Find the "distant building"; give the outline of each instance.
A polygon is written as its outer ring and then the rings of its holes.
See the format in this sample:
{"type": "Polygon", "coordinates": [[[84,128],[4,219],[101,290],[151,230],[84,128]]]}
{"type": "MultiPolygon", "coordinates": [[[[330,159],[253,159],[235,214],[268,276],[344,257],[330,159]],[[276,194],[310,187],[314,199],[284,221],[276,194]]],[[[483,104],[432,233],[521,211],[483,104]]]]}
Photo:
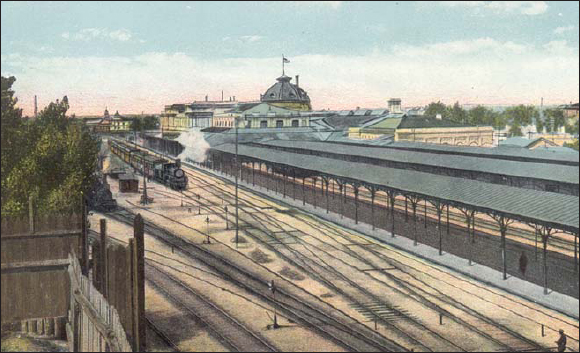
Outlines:
{"type": "Polygon", "coordinates": [[[127,132],[131,131],[132,127],[133,119],[121,116],[117,110],[113,117],[110,117],[110,132],[127,132]]]}
{"type": "Polygon", "coordinates": [[[306,111],[283,108],[270,103],[246,103],[238,105],[236,108],[214,117],[214,128],[233,128],[237,118],[239,123],[238,128],[243,129],[273,129],[296,128],[310,127],[313,119],[321,119],[334,113],[326,111],[306,111]]]}
{"type": "Polygon", "coordinates": [[[238,105],[243,103],[236,101],[234,96],[227,101],[195,101],[189,104],[180,103],[165,106],[165,110],[160,117],[160,121],[163,131],[167,133],[179,133],[194,128],[204,129],[215,125],[213,120],[216,116],[220,116],[233,109],[238,105]]]}
{"type": "Polygon", "coordinates": [[[573,125],[577,123],[579,119],[580,115],[579,110],[579,103],[574,103],[576,104],[571,104],[563,106],[564,117],[567,119],[567,124],[569,125],[573,125]]]}
{"type": "Polygon", "coordinates": [[[529,138],[535,139],[542,138],[542,139],[550,141],[558,146],[563,146],[566,144],[570,144],[574,142],[575,138],[574,136],[570,134],[565,132],[565,127],[561,127],[560,131],[549,133],[545,132],[541,133],[531,134],[529,138]]]}
{"type": "Polygon", "coordinates": [[[552,141],[546,139],[541,137],[530,139],[522,137],[512,137],[504,140],[499,143],[499,147],[505,147],[524,148],[532,150],[542,146],[547,148],[552,147],[558,147],[558,145],[552,141]]]}
{"type": "MultiPolygon", "coordinates": [[[[405,141],[462,146],[480,146],[491,147],[493,142],[493,127],[489,126],[475,126],[458,123],[448,120],[444,120],[439,117],[435,118],[427,118],[420,115],[410,116],[404,113],[391,113],[370,121],[359,127],[353,127],[349,128],[348,133],[349,138],[354,139],[377,139],[392,136],[393,141],[405,141]]],[[[400,111],[400,101],[399,106],[393,105],[389,101],[390,108],[400,111]]]]}

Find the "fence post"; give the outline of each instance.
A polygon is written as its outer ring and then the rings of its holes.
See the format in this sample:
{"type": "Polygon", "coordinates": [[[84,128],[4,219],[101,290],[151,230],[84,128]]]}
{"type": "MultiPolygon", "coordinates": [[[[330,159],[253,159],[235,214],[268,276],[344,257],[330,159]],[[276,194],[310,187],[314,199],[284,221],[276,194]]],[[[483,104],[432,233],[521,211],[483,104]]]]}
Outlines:
{"type": "Polygon", "coordinates": [[[35,233],[35,225],[34,206],[34,199],[33,195],[29,195],[29,229],[30,233],[35,233]]]}
{"type": "Polygon", "coordinates": [[[100,287],[101,293],[104,298],[108,298],[108,271],[107,246],[106,223],[106,219],[100,219],[100,252],[99,257],[100,287]]]}
{"type": "Polygon", "coordinates": [[[88,241],[87,218],[87,211],[84,194],[81,194],[81,237],[80,241],[81,251],[81,258],[82,264],[81,262],[82,273],[86,276],[88,276],[89,266],[89,257],[88,253],[89,253],[88,249],[89,245],[88,241]]]}
{"type": "Polygon", "coordinates": [[[144,222],[142,217],[139,213],[134,220],[134,239],[132,251],[133,255],[132,268],[133,276],[133,306],[132,310],[133,314],[133,328],[134,350],[140,352],[145,351],[145,334],[144,315],[145,309],[144,302],[145,298],[144,283],[144,222]]]}

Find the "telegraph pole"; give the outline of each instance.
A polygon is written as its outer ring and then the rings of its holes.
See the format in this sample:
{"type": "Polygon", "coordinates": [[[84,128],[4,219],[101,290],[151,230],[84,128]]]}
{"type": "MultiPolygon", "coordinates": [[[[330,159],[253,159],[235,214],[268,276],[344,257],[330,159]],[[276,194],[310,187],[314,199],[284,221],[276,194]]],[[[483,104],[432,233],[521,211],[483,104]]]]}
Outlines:
{"type": "Polygon", "coordinates": [[[237,115],[234,119],[235,127],[235,182],[235,213],[236,223],[235,228],[236,226],[235,237],[236,249],[238,248],[239,240],[239,206],[238,187],[239,189],[238,183],[239,167],[238,158],[239,160],[238,151],[239,140],[238,123],[238,118],[237,115]]]}

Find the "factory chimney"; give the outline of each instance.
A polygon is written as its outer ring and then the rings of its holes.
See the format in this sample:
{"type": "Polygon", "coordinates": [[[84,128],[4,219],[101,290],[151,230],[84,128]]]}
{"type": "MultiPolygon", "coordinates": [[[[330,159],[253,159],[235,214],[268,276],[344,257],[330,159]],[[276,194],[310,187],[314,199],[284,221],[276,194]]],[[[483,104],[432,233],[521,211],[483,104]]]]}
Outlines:
{"type": "Polygon", "coordinates": [[[34,99],[34,117],[37,118],[38,114],[38,112],[37,97],[35,94],[34,99]]]}

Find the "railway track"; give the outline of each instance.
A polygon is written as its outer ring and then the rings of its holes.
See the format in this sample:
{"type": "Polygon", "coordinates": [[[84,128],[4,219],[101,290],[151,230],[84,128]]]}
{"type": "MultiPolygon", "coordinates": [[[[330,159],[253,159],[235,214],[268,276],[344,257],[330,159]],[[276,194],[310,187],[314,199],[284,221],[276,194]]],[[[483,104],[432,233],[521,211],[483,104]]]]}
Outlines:
{"type": "Polygon", "coordinates": [[[168,335],[165,331],[164,331],[156,324],[146,316],[145,318],[145,322],[154,333],[169,347],[171,347],[174,351],[179,352],[180,350],[178,346],[168,335]]]}
{"type": "MultiPolygon", "coordinates": [[[[293,235],[300,230],[269,215],[264,216],[269,219],[270,226],[277,228],[289,236],[309,250],[309,257],[287,246],[283,247],[292,254],[281,251],[258,236],[253,236],[254,239],[305,272],[316,276],[317,280],[343,295],[356,305],[363,305],[359,298],[365,298],[369,302],[380,303],[388,307],[382,300],[336,270],[323,259],[312,251],[313,247],[318,253],[324,253],[328,257],[334,256],[318,247],[308,244],[299,237],[293,235]],[[350,293],[332,283],[328,278],[338,278],[348,284],[350,288],[350,293]],[[301,263],[296,262],[292,257],[299,258],[301,263]],[[358,293],[353,293],[354,288],[358,293]]],[[[470,319],[459,319],[448,311],[433,303],[433,299],[429,299],[417,288],[413,288],[399,280],[394,276],[390,276],[392,280],[402,287],[401,294],[406,294],[410,293],[422,303],[440,313],[445,313],[446,316],[459,321],[462,325],[494,342],[505,349],[515,351],[543,350],[544,348],[508,329],[484,317],[478,313],[452,300],[447,300],[445,304],[454,306],[470,314],[470,319]]],[[[347,247],[339,249],[328,243],[324,244],[330,246],[339,251],[346,253],[371,267],[380,268],[363,257],[356,255],[347,247]]],[[[243,213],[247,216],[254,219],[253,224],[262,225],[251,229],[269,229],[253,214],[243,213]]],[[[375,319],[390,328],[402,332],[400,328],[376,315],[375,319]]],[[[282,241],[275,236],[276,232],[262,232],[264,237],[271,237],[279,244],[284,245],[282,241]]],[[[425,326],[406,315],[400,315],[407,321],[411,321],[425,330],[429,331],[425,326]]],[[[463,349],[443,337],[437,336],[442,340],[447,342],[457,348],[463,349]]],[[[420,344],[425,348],[429,349],[414,338],[410,338],[416,343],[420,344]]],[[[246,217],[245,222],[252,224],[246,217]]],[[[397,313],[396,308],[392,312],[397,313]]]]}
{"type": "MultiPolygon", "coordinates": [[[[558,259],[563,261],[553,261],[550,267],[557,267],[564,271],[571,272],[575,271],[573,263],[570,263],[571,256],[563,253],[561,247],[558,251],[558,246],[554,246],[553,242],[560,238],[552,237],[550,239],[549,245],[552,249],[549,250],[550,254],[553,260],[558,259]]],[[[478,222],[477,229],[477,234],[476,239],[479,241],[485,241],[491,246],[495,246],[500,247],[499,237],[495,234],[491,233],[488,231],[481,231],[480,227],[478,222]]],[[[516,236],[508,236],[507,238],[511,241],[533,247],[534,245],[526,244],[516,239],[516,236]]],[[[452,228],[456,231],[464,232],[463,228],[452,222],[451,224],[452,228]]],[[[398,200],[397,203],[402,203],[403,207],[396,207],[397,213],[404,212],[404,201],[398,200]]],[[[419,218],[423,216],[423,211],[420,212],[418,207],[417,216],[417,224],[419,224],[419,218]]],[[[262,177],[270,179],[271,175],[262,173],[262,177]]],[[[571,250],[567,247],[565,251],[569,251],[573,252],[574,247],[572,242],[571,250]]],[[[313,191],[311,185],[306,187],[308,188],[307,192],[313,191]]],[[[379,209],[375,203],[375,212],[378,213],[379,209]]],[[[347,202],[354,202],[354,200],[349,197],[347,202]]],[[[453,218],[454,216],[450,212],[450,218],[453,218]]],[[[455,215],[458,219],[462,216],[455,215]]],[[[359,199],[359,205],[361,205],[361,201],[359,199]]],[[[322,190],[321,188],[317,188],[317,190],[322,190]]],[[[370,209],[370,203],[367,204],[370,209]]],[[[275,179],[275,181],[279,181],[279,179],[275,179]]],[[[458,221],[457,223],[462,223],[458,221]]]]}
{"type": "Polygon", "coordinates": [[[253,332],[226,312],[205,298],[182,281],[163,270],[157,265],[147,262],[146,269],[148,275],[147,279],[150,284],[165,296],[180,309],[204,323],[209,329],[212,334],[223,344],[233,351],[246,352],[274,352],[279,351],[273,345],[260,335],[253,332]]]}
{"type": "MultiPolygon", "coordinates": [[[[542,350],[543,348],[534,343],[496,323],[485,320],[480,314],[478,318],[477,313],[471,313],[475,319],[474,321],[467,320],[463,323],[471,327],[479,327],[481,331],[485,331],[492,340],[502,343],[506,350],[527,351],[542,350]]],[[[414,296],[419,297],[423,296],[423,300],[427,300],[427,293],[421,293],[420,288],[413,288],[406,284],[403,288],[408,292],[410,291],[414,296]]],[[[311,264],[308,266],[303,265],[297,266],[308,272],[308,270],[311,274],[315,266],[311,264]]],[[[351,256],[356,257],[360,260],[365,260],[368,265],[372,266],[376,265],[359,256],[355,256],[352,252],[345,251],[351,256]]],[[[303,255],[300,255],[295,251],[288,250],[292,256],[305,260],[303,255]]],[[[212,187],[216,188],[220,187],[219,183],[215,183],[202,188],[206,191],[212,187]]],[[[331,273],[326,273],[318,274],[318,278],[324,278],[326,274],[331,274],[335,276],[340,275],[335,272],[331,273]]],[[[453,303],[452,298],[444,298],[447,300],[446,305],[457,305],[460,303],[453,303]]],[[[321,251],[322,250],[318,248],[313,249],[326,256],[331,255],[327,252],[321,251]]],[[[320,255],[312,253],[311,254],[317,261],[321,261],[320,255]]],[[[271,215],[269,221],[279,226],[280,221],[271,219],[271,215]]],[[[221,192],[225,192],[228,194],[230,203],[232,198],[231,192],[227,192],[222,189],[221,192]]],[[[250,203],[246,203],[242,206],[249,208],[255,207],[250,203]]],[[[221,197],[210,191],[209,192],[218,199],[221,197]]],[[[250,218],[254,217],[254,225],[257,221],[255,217],[248,214],[250,218]]],[[[208,184],[207,182],[198,178],[198,182],[202,182],[208,184]]],[[[322,266],[327,272],[329,267],[330,266],[322,266]]],[[[312,243],[308,245],[311,249],[313,248],[312,243]]],[[[441,310],[441,307],[436,307],[435,310],[441,310]]],[[[209,199],[204,198],[207,203],[209,204],[209,199]]],[[[288,254],[284,254],[285,258],[289,258],[288,254]]],[[[222,187],[227,187],[225,182],[222,187]]],[[[213,206],[219,206],[216,202],[213,206]]],[[[302,241],[299,239],[293,239],[297,241],[302,241]]],[[[281,253],[277,249],[276,253],[281,253]]],[[[296,265],[296,260],[292,262],[296,265]]],[[[212,209],[209,211],[215,213],[212,209]]],[[[197,202],[196,200],[192,199],[192,201],[197,202]]],[[[386,261],[383,257],[381,260],[386,261]]],[[[377,253],[373,253],[373,255],[377,255],[377,253]]],[[[466,308],[462,308],[464,311],[466,308]]],[[[221,198],[224,199],[223,195],[221,198]]],[[[258,222],[262,223],[263,221],[258,222]]]]}
{"type": "MultiPolygon", "coordinates": [[[[278,289],[275,303],[268,293],[268,280],[247,272],[232,262],[204,248],[198,244],[195,244],[153,224],[146,222],[145,227],[147,233],[172,246],[204,264],[234,283],[273,305],[277,305],[281,312],[295,322],[310,328],[350,351],[407,351],[404,347],[398,345],[355,321],[342,313],[335,312],[331,314],[322,310],[319,306],[329,306],[321,301],[316,306],[306,302],[299,296],[286,289],[278,289]]],[[[134,215],[125,210],[108,214],[112,219],[131,225],[134,215]]]]}
{"type": "MultiPolygon", "coordinates": [[[[507,329],[507,334],[513,335],[517,336],[511,338],[499,336],[500,341],[510,342],[512,351],[516,349],[519,350],[533,350],[542,349],[534,343],[529,341],[522,337],[517,337],[520,336],[516,333],[511,333],[507,329]]],[[[506,335],[506,331],[503,326],[498,333],[506,335]]],[[[490,328],[489,332],[494,332],[494,330],[490,328]]],[[[487,324],[495,325],[492,322],[487,324]]],[[[572,340],[577,343],[577,340],[573,339],[572,340]]],[[[570,325],[569,322],[565,324],[570,325]]]]}

